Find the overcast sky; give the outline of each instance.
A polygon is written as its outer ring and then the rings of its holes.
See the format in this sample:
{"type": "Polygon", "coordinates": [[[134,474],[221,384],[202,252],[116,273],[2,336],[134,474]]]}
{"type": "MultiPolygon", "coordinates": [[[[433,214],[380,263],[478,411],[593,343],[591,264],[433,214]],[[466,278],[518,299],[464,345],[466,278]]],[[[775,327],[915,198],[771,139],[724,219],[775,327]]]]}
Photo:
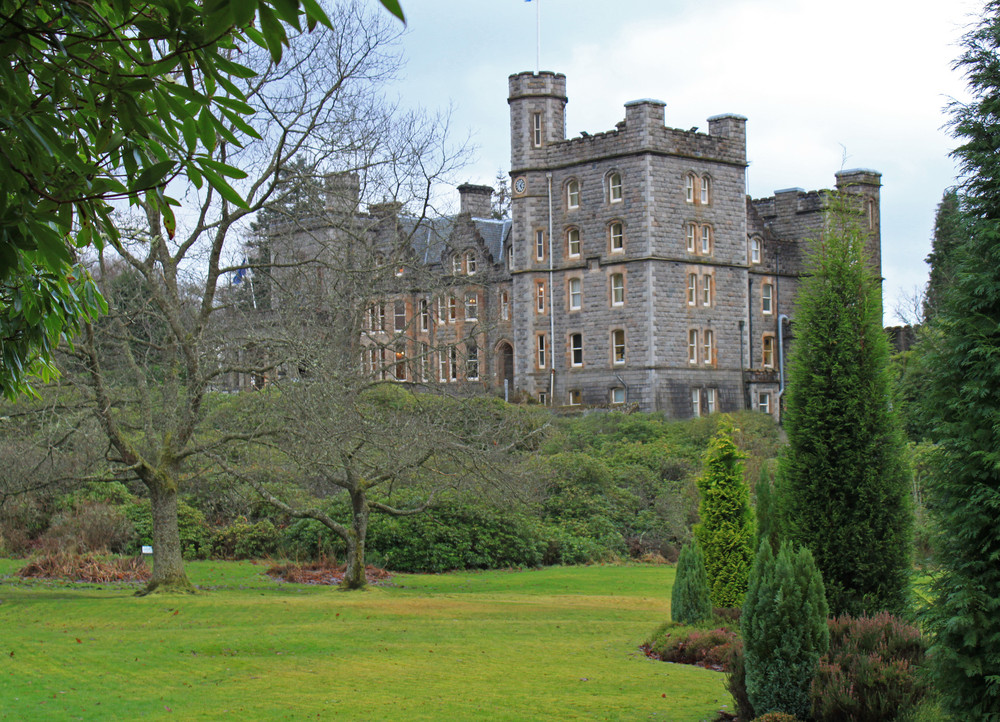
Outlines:
{"type": "Polygon", "coordinates": [[[982,7],[978,0],[715,0],[709,2],[662,0],[402,0],[409,28],[402,42],[406,65],[396,89],[405,104],[440,109],[451,105],[454,132],[469,133],[478,149],[462,180],[492,185],[498,169],[509,171],[508,75],[536,69],[536,7],[541,15],[541,68],[567,75],[567,135],[610,130],[624,115],[624,103],[642,97],[665,101],[667,126],[707,130],[708,116],[735,112],[748,117],[748,193],[759,198],[785,187],[830,188],[840,168],[870,168],[882,172],[882,254],[887,323],[893,323],[896,300],[925,284],[934,212],[945,188],[955,183],[955,164],[948,155],[955,142],[944,128],[948,99],[964,97],[964,78],[951,69],[962,35],[982,7]]]}

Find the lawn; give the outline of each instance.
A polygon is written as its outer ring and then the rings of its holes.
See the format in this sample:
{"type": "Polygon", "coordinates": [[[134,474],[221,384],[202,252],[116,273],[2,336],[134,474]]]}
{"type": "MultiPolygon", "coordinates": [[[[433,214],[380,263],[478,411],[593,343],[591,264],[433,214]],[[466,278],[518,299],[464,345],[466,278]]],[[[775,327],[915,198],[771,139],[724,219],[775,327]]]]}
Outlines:
{"type": "MultiPolygon", "coordinates": [[[[496,720],[580,719],[697,721],[714,719],[719,709],[733,709],[720,672],[647,660],[637,647],[667,615],[673,566],[559,567],[528,571],[396,576],[390,586],[359,593],[273,582],[262,574],[265,567],[248,563],[198,562],[188,566],[192,580],[207,591],[200,595],[136,598],[128,587],[49,583],[25,584],[8,577],[0,580],[0,719],[233,719],[496,720]]],[[[0,576],[12,573],[18,563],[0,559],[0,576]]]]}

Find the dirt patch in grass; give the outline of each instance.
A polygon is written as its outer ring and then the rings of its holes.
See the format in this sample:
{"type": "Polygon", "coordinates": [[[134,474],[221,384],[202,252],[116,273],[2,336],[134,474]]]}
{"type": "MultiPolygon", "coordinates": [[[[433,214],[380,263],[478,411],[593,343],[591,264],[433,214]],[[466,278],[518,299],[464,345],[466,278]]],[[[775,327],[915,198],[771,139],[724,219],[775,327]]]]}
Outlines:
{"type": "MultiPolygon", "coordinates": [[[[328,585],[337,585],[341,583],[346,572],[346,564],[339,565],[329,562],[320,561],[311,563],[301,564],[288,563],[271,565],[266,574],[277,581],[305,584],[328,585]]],[[[375,585],[387,583],[392,575],[383,569],[368,565],[365,570],[367,583],[375,585]]]]}
{"type": "Polygon", "coordinates": [[[106,557],[93,554],[77,555],[73,554],[56,553],[35,558],[17,572],[18,577],[29,579],[54,579],[93,583],[134,582],[147,582],[150,577],[150,571],[144,559],[140,557],[106,557]]]}

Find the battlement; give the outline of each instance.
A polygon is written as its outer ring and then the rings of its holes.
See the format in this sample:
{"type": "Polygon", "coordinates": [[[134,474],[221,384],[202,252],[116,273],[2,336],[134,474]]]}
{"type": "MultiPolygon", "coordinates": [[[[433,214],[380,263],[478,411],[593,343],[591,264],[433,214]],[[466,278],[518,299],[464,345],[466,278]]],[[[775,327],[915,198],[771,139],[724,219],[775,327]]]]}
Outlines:
{"type": "Polygon", "coordinates": [[[537,73],[531,72],[523,72],[509,75],[509,91],[508,102],[529,96],[534,97],[548,97],[566,102],[566,78],[565,74],[549,71],[541,71],[537,73]]]}

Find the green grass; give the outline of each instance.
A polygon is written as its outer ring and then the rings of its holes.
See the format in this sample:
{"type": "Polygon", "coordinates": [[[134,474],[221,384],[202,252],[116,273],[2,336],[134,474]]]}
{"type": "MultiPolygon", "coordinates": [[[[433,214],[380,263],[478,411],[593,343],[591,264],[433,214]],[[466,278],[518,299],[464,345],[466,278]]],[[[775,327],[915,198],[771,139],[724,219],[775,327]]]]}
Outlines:
{"type": "MultiPolygon", "coordinates": [[[[500,720],[579,719],[696,721],[713,719],[722,707],[733,708],[721,674],[699,668],[650,661],[636,648],[666,616],[674,568],[662,566],[591,566],[526,571],[397,576],[393,586],[360,593],[344,593],[328,588],[276,584],[262,575],[264,567],[246,563],[201,562],[188,565],[192,581],[211,590],[202,595],[135,598],[132,588],[51,583],[25,584],[9,578],[0,583],[0,719],[233,719],[500,720]]],[[[0,575],[10,574],[19,563],[0,559],[0,575]]]]}

